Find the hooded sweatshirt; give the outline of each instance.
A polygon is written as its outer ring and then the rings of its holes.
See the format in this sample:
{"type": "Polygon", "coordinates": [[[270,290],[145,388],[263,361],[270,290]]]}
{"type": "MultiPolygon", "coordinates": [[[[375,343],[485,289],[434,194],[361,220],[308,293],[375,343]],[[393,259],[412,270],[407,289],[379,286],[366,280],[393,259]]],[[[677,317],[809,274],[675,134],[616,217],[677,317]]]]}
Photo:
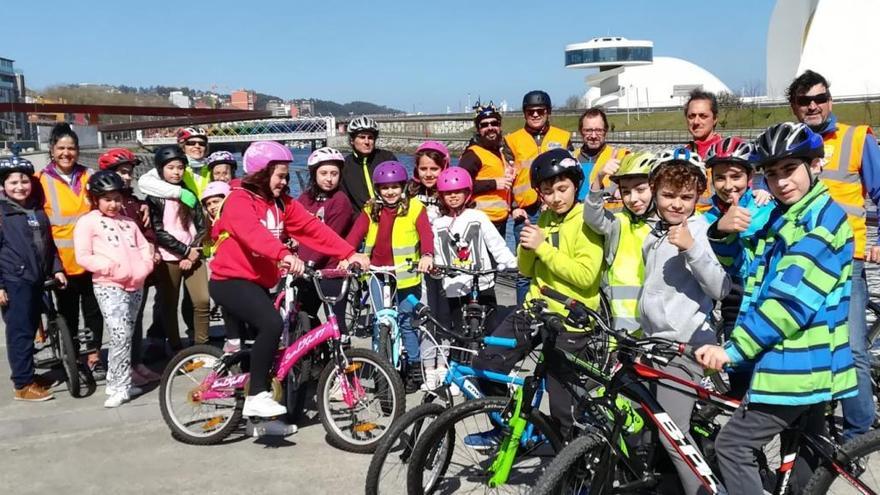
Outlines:
{"type": "Polygon", "coordinates": [[[667,231],[655,228],[647,237],[643,245],[643,258],[645,262],[645,279],[639,300],[640,322],[645,335],[698,345],[713,343],[717,340],[714,331],[707,322],[715,301],[724,298],[730,290],[730,278],[713,253],[707,237],[708,224],[700,214],[688,218],[687,224],[694,241],[690,249],[682,251],[667,241],[667,231]]]}
{"type": "Polygon", "coordinates": [[[41,283],[55,273],[63,272],[61,262],[51,235],[49,219],[41,207],[26,208],[0,194],[0,289],[4,289],[7,283],[14,282],[41,283]]]}
{"type": "Polygon", "coordinates": [[[74,232],[74,244],[77,263],[90,272],[96,285],[118,287],[127,291],[135,291],[143,288],[145,279],[154,268],[152,247],[141,232],[137,222],[123,215],[112,217],[106,216],[98,210],[93,210],[78,220],[74,232]]]}

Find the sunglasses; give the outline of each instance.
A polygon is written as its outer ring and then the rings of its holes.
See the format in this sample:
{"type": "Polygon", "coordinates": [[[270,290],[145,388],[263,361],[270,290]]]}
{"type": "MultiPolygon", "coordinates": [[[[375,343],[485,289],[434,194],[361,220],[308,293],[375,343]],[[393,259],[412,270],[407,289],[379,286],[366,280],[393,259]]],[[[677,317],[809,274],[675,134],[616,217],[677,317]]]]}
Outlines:
{"type": "Polygon", "coordinates": [[[817,104],[824,104],[830,101],[830,96],[827,92],[811,96],[801,95],[796,97],[796,101],[797,105],[805,107],[809,106],[813,101],[817,104]]]}
{"type": "Polygon", "coordinates": [[[544,108],[531,108],[529,109],[525,109],[524,112],[527,116],[544,116],[547,112],[548,111],[544,108]]]}
{"type": "Polygon", "coordinates": [[[195,146],[206,147],[206,142],[199,140],[188,140],[183,143],[187,146],[195,146]]]}
{"type": "Polygon", "coordinates": [[[500,127],[500,123],[497,121],[484,121],[479,123],[479,128],[482,129],[493,127],[496,128],[500,127]]]}

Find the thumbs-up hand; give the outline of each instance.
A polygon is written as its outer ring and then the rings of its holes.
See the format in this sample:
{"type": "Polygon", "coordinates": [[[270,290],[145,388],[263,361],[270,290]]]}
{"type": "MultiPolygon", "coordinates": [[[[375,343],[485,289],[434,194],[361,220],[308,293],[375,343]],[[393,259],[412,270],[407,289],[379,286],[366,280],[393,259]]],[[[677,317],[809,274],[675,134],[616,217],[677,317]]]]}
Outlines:
{"type": "Polygon", "coordinates": [[[614,159],[609,159],[597,175],[603,179],[606,177],[612,176],[619,170],[620,166],[618,161],[614,159]]]}
{"type": "Polygon", "coordinates": [[[669,243],[677,247],[681,252],[689,249],[694,245],[694,240],[689,230],[687,221],[685,221],[680,224],[671,226],[669,229],[667,238],[669,243]]]}
{"type": "Polygon", "coordinates": [[[751,215],[748,209],[738,205],[740,197],[738,193],[730,193],[731,206],[723,216],[719,219],[717,227],[718,231],[727,234],[742,232],[748,229],[751,221],[751,215]]]}

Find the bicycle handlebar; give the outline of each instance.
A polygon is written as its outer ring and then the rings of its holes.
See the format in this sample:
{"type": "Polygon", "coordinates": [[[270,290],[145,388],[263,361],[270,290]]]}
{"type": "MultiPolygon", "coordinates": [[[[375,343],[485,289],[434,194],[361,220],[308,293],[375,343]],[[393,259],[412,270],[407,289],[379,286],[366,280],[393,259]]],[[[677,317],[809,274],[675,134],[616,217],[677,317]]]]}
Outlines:
{"type": "Polygon", "coordinates": [[[512,268],[500,269],[496,268],[483,270],[475,270],[467,268],[450,265],[443,265],[435,264],[432,269],[441,272],[456,272],[472,276],[475,275],[481,276],[482,275],[490,275],[498,273],[518,273],[518,269],[512,268]]]}

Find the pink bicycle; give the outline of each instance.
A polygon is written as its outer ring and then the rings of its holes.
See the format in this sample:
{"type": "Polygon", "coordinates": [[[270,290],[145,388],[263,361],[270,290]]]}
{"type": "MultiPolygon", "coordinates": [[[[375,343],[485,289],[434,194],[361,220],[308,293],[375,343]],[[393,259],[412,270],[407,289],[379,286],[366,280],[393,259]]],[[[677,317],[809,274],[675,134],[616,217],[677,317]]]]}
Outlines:
{"type": "MultiPolygon", "coordinates": [[[[343,270],[314,270],[307,268],[303,276],[314,283],[328,318],[325,323],[309,331],[303,329],[304,315],[297,311],[293,276],[285,276],[275,304],[285,323],[284,336],[290,335],[291,344],[279,352],[272,370],[272,391],[279,402],[285,394],[284,384],[297,387],[299,395],[306,389],[303,384],[311,379],[312,370],[322,370],[318,379],[316,401],[318,413],[331,445],[351,452],[372,453],[390,426],[405,410],[405,397],[403,384],[399,375],[386,360],[371,350],[359,348],[343,349],[337,319],[332,308],[334,303],[345,296],[351,279],[356,273],[343,270]],[[346,277],[337,296],[325,296],[319,283],[322,278],[337,278],[346,277]]],[[[189,444],[206,445],[219,443],[241,425],[243,405],[249,379],[249,348],[232,354],[223,354],[221,350],[209,345],[197,345],[180,351],[166,366],[160,386],[160,406],[163,418],[176,439],[189,444]]]]}

